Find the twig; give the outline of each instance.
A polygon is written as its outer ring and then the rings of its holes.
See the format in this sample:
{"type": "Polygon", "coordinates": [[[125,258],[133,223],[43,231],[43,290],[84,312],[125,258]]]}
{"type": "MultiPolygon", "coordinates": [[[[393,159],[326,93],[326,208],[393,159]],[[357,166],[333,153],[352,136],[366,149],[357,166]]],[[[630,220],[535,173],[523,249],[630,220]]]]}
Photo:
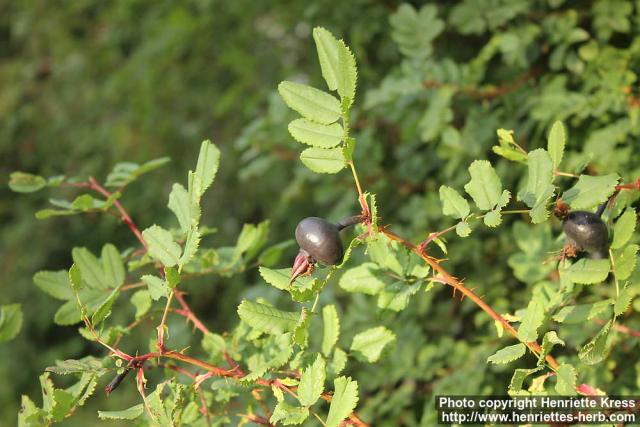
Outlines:
{"type": "MultiPolygon", "coordinates": [[[[138,228],[128,213],[121,204],[118,200],[114,200],[114,205],[120,214],[120,217],[127,225],[146,250],[148,250],[147,244],[138,228]]],[[[107,190],[92,177],[90,177],[88,181],[89,185],[87,187],[103,195],[103,196],[108,199],[114,194],[107,190]]]]}

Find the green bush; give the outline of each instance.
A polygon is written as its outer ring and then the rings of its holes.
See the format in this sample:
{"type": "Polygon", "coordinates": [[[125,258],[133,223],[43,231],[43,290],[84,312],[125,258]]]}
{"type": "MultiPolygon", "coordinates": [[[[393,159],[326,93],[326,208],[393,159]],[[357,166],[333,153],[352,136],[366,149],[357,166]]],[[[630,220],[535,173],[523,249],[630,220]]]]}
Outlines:
{"type": "MultiPolygon", "coordinates": [[[[48,270],[34,275],[35,285],[64,304],[54,308],[28,285],[8,293],[7,303],[0,318],[0,339],[19,338],[1,350],[6,361],[20,353],[38,358],[26,364],[49,366],[40,378],[44,401],[23,394],[20,426],[96,419],[80,408],[100,383],[125,379],[110,401],[94,396],[89,402],[102,419],[135,419],[139,425],[192,425],[252,423],[318,423],[336,426],[346,417],[362,425],[435,425],[435,394],[636,394],[634,354],[638,284],[636,224],[640,169],[632,142],[638,137],[640,97],[635,73],[640,61],[640,5],[624,1],[575,2],[465,1],[443,4],[384,6],[358,2],[344,14],[330,2],[273,11],[244,2],[219,16],[205,3],[154,6],[140,25],[131,25],[145,2],[102,8],[91,2],[53,14],[44,39],[24,30],[45,11],[29,5],[9,7],[16,19],[2,24],[12,32],[3,77],[15,83],[2,102],[12,119],[3,124],[4,144],[21,169],[41,174],[13,173],[8,186],[25,193],[55,186],[67,199],[53,199],[36,217],[84,214],[98,227],[90,234],[86,222],[63,222],[34,244],[34,222],[15,218],[3,233],[16,259],[6,271],[16,276],[43,264],[48,270]],[[290,282],[288,265],[295,254],[292,229],[305,215],[332,219],[362,214],[342,261],[290,282]],[[570,230],[571,212],[597,210],[612,238],[595,251],[570,230]],[[196,165],[194,150],[151,144],[155,138],[186,140],[212,135],[219,142],[238,134],[233,146],[202,143],[196,165]],[[166,164],[166,154],[194,172],[175,176],[172,188],[144,183],[169,177],[167,173],[137,178],[166,164]],[[213,44],[206,35],[216,23],[227,25],[229,37],[211,61],[206,54],[213,44]],[[47,341],[43,333],[70,329],[51,326],[50,317],[60,326],[81,324],[80,337],[47,341]],[[159,160],[119,163],[107,174],[105,157],[132,159],[154,156],[159,160]],[[113,213],[127,226],[97,221],[100,212],[113,213]],[[346,44],[315,24],[343,30],[346,44]],[[89,73],[96,79],[75,88],[69,83],[89,73]],[[211,123],[228,119],[223,132],[211,131],[211,123]],[[14,51],[32,52],[26,68],[14,51]],[[308,52],[316,43],[320,73],[308,52]],[[44,256],[63,250],[55,263],[44,263],[44,256]],[[200,78],[211,62],[216,79],[200,78]],[[211,96],[224,93],[209,116],[211,96]],[[234,17],[248,24],[235,29],[234,17]],[[16,139],[26,143],[14,154],[16,139]],[[44,116],[52,122],[39,130],[44,116]],[[108,104],[128,106],[119,112],[108,104]],[[141,147],[130,155],[131,142],[141,147]]],[[[24,197],[4,208],[3,213],[28,211],[24,197]]],[[[35,384],[33,372],[11,374],[12,381],[35,384]]]]}

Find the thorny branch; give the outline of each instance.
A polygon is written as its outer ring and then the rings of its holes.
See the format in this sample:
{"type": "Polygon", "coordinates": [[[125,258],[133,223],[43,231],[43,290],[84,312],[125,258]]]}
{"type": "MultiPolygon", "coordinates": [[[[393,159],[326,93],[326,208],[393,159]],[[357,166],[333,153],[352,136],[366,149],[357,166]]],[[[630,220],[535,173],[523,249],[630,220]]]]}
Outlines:
{"type": "MultiPolygon", "coordinates": [[[[146,379],[144,375],[144,365],[148,360],[163,358],[186,363],[205,370],[207,374],[195,377],[195,384],[199,385],[201,381],[212,376],[228,378],[238,380],[245,376],[245,372],[235,360],[225,351],[223,356],[232,369],[224,369],[199,359],[174,350],[168,350],[163,345],[158,347],[158,351],[136,356],[132,356],[104,342],[95,330],[88,317],[83,316],[83,321],[96,341],[107,349],[115,356],[128,362],[127,368],[106,386],[105,391],[110,394],[124,379],[130,370],[136,369],[136,382],[146,410],[154,418],[147,405],[145,391],[146,379]]],[[[191,309],[185,300],[182,292],[174,290],[173,294],[176,301],[180,304],[181,309],[172,310],[177,314],[182,315],[187,321],[191,321],[198,330],[205,334],[211,332],[191,309]]],[[[123,206],[116,200],[114,204],[118,210],[122,219],[147,251],[148,247],[139,229],[123,206]]],[[[92,177],[87,182],[74,183],[69,186],[89,188],[96,191],[108,199],[113,195],[92,177]]],[[[285,385],[277,379],[268,380],[260,377],[254,382],[258,385],[266,387],[277,387],[290,394],[295,395],[292,388],[285,385]]],[[[349,416],[347,423],[360,427],[370,427],[353,411],[349,416]]],[[[173,365],[165,365],[169,368],[193,378],[194,374],[173,365]]],[[[209,424],[209,414],[205,399],[201,396],[202,407],[201,411],[206,417],[209,424]]],[[[327,393],[322,393],[321,398],[330,403],[333,395],[327,393]]],[[[158,328],[163,328],[167,317],[163,315],[163,320],[158,328]]],[[[361,193],[361,200],[366,207],[366,203],[361,193]]],[[[299,373],[295,372],[293,376],[298,377],[299,373]]],[[[77,303],[81,305],[79,298],[77,303]]]]}

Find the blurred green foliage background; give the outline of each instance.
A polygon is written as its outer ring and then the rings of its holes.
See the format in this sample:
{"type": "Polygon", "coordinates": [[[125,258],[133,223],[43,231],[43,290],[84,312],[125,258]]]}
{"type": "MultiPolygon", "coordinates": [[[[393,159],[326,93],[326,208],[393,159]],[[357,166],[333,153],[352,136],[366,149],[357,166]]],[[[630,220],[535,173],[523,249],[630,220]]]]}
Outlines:
{"type": "MultiPolygon", "coordinates": [[[[569,131],[568,172],[618,173],[626,180],[640,176],[639,131],[640,1],[474,0],[405,5],[395,1],[302,1],[276,2],[193,0],[179,2],[146,0],[49,2],[0,0],[0,176],[5,183],[11,170],[22,170],[48,176],[57,174],[104,177],[114,163],[170,156],[172,163],[132,184],[121,200],[141,227],[169,220],[166,202],[172,181],[182,181],[194,163],[201,140],[211,138],[223,151],[220,173],[205,201],[204,224],[219,229],[204,246],[232,246],[243,223],[270,220],[270,244],[292,239],[294,226],[304,216],[315,215],[335,219],[358,212],[350,175],[313,175],[298,162],[299,148],[285,128],[292,116],[274,91],[281,80],[321,81],[310,30],[320,24],[348,41],[358,60],[359,82],[354,121],[358,147],[355,156],[364,187],[377,194],[383,222],[416,241],[451,224],[442,217],[436,189],[443,183],[459,188],[468,178],[466,167],[475,158],[491,158],[508,188],[517,189],[521,172],[492,152],[497,128],[514,129],[517,142],[529,149],[544,145],[550,123],[564,119],[569,131]]],[[[414,299],[409,309],[399,313],[375,309],[375,301],[335,289],[324,293],[341,304],[344,329],[373,322],[389,325],[398,336],[398,346],[380,364],[348,366],[361,385],[360,414],[379,425],[429,425],[434,421],[430,395],[453,390],[456,394],[504,392],[510,372],[485,365],[486,357],[499,346],[491,320],[469,303],[454,299],[447,288],[414,299]]],[[[52,324],[57,305],[33,285],[31,278],[36,271],[68,268],[72,246],[86,246],[95,251],[108,241],[121,248],[136,244],[128,229],[112,217],[87,216],[36,220],[33,215],[53,194],[18,195],[0,187],[0,303],[22,302],[25,318],[23,330],[13,342],[0,345],[0,425],[14,426],[21,393],[37,397],[39,374],[56,359],[80,357],[100,350],[79,336],[75,328],[52,324]]],[[[501,313],[525,306],[531,287],[549,272],[540,264],[557,245],[558,226],[529,228],[509,218],[498,232],[484,230],[449,245],[449,270],[471,283],[501,313]],[[515,259],[511,255],[538,241],[538,252],[515,259]]],[[[236,306],[244,294],[272,296],[253,268],[233,277],[207,277],[188,282],[194,309],[214,331],[223,332],[237,323],[236,306]]],[[[98,396],[66,425],[87,425],[95,420],[95,409],[120,408],[137,399],[133,384],[108,400],[98,396]]],[[[584,374],[620,393],[638,391],[634,364],[625,367],[633,376],[613,375],[613,368],[584,374]]],[[[146,347],[148,335],[128,337],[131,346],[146,347]]],[[[279,262],[287,266],[295,253],[293,246],[279,262]]],[[[121,316],[131,316],[134,307],[122,305],[121,316]]],[[[576,342],[591,332],[587,329],[575,336],[576,342]]],[[[57,189],[55,197],[74,193],[57,189]]]]}

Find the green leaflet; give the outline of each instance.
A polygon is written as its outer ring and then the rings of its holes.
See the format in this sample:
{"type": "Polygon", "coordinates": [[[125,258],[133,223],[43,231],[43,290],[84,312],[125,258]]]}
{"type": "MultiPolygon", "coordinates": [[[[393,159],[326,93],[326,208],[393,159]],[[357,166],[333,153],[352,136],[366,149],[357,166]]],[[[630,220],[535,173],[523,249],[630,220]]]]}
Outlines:
{"type": "Polygon", "coordinates": [[[313,87],[298,83],[287,81],[283,81],[278,87],[278,91],[288,106],[292,109],[308,119],[318,123],[328,125],[335,122],[340,118],[341,112],[340,102],[334,96],[313,87]]]}
{"type": "Polygon", "coordinates": [[[526,313],[522,319],[517,333],[519,341],[528,342],[536,341],[538,336],[537,330],[541,326],[544,319],[544,306],[541,300],[535,297],[527,305],[526,313]]]}
{"type": "Polygon", "coordinates": [[[170,162],[170,157],[163,157],[148,161],[140,165],[129,162],[123,162],[117,163],[107,177],[105,184],[106,187],[125,187],[142,175],[148,173],[161,167],[170,162]]]}
{"type": "Polygon", "coordinates": [[[556,370],[556,384],[555,391],[560,395],[576,395],[576,386],[577,374],[575,369],[572,365],[568,364],[563,364],[556,370]]]}
{"type": "Polygon", "coordinates": [[[498,364],[505,364],[513,361],[518,359],[524,355],[526,350],[526,346],[522,343],[517,344],[505,347],[499,350],[488,358],[487,362],[498,364]]]}
{"type": "Polygon", "coordinates": [[[612,301],[608,299],[607,300],[601,301],[591,304],[585,304],[569,306],[564,307],[552,317],[556,322],[572,324],[581,323],[592,319],[601,314],[611,306],[612,301]]]}
{"type": "Polygon", "coordinates": [[[469,172],[471,176],[471,180],[464,186],[466,192],[472,197],[478,208],[484,211],[491,210],[499,203],[504,196],[502,194],[502,185],[498,176],[489,162],[485,160],[476,160],[469,166],[469,172]]]}
{"type": "Polygon", "coordinates": [[[116,300],[119,294],[119,288],[115,288],[111,293],[100,305],[96,310],[92,316],[91,321],[92,325],[98,325],[104,321],[111,313],[111,308],[113,304],[116,300]]]}
{"type": "Polygon", "coordinates": [[[547,355],[551,352],[552,348],[556,345],[560,345],[564,346],[565,342],[561,339],[560,339],[555,331],[549,331],[544,335],[541,347],[541,351],[538,360],[538,365],[540,366],[544,364],[544,361],[547,355]]]}
{"type": "Polygon", "coordinates": [[[10,174],[9,187],[12,191],[22,193],[29,193],[37,191],[43,188],[47,185],[46,179],[40,176],[35,175],[23,172],[16,171],[10,174]]]}
{"type": "Polygon", "coordinates": [[[381,280],[377,274],[378,269],[378,265],[372,262],[365,262],[356,267],[346,270],[341,277],[339,282],[339,286],[348,292],[353,292],[362,293],[370,295],[375,295],[384,289],[385,283],[381,280]]]}
{"type": "Polygon", "coordinates": [[[337,427],[344,419],[348,417],[356,406],[358,399],[358,383],[349,377],[339,377],[334,380],[334,391],[327,419],[325,423],[327,427],[337,427]]]}
{"type": "Polygon", "coordinates": [[[523,381],[529,376],[543,369],[540,365],[539,367],[528,369],[515,369],[513,374],[509,386],[509,395],[528,395],[530,392],[522,391],[523,381]]]}
{"type": "Polygon", "coordinates": [[[543,149],[538,149],[528,153],[527,161],[528,169],[527,184],[525,188],[518,193],[518,199],[524,201],[528,207],[532,208],[530,213],[533,223],[540,223],[545,221],[549,216],[546,206],[549,200],[554,194],[555,188],[552,183],[553,179],[553,164],[550,155],[543,149]]]}
{"type": "Polygon", "coordinates": [[[496,132],[499,140],[499,145],[491,147],[493,152],[509,160],[523,163],[527,163],[527,154],[517,145],[513,136],[513,130],[498,129],[496,132]]]}
{"type": "Polygon", "coordinates": [[[193,222],[198,220],[199,216],[199,209],[197,205],[192,203],[191,197],[186,189],[180,183],[174,183],[169,198],[168,206],[175,215],[178,220],[182,231],[185,233],[192,227],[193,222]]]}
{"type": "Polygon", "coordinates": [[[320,124],[306,119],[296,119],[289,123],[288,129],[293,138],[302,143],[321,148],[331,148],[337,146],[342,140],[344,133],[342,126],[338,123],[334,123],[329,125],[320,124]]]}
{"type": "Polygon", "coordinates": [[[9,304],[0,306],[0,343],[12,340],[18,334],[21,329],[23,321],[23,316],[20,304],[9,304]]]}
{"type": "Polygon", "coordinates": [[[553,167],[557,170],[561,162],[563,157],[566,140],[566,131],[565,127],[561,121],[555,121],[549,133],[548,140],[547,151],[548,151],[553,164],[553,167]]]}
{"type": "Polygon", "coordinates": [[[135,318],[138,319],[143,316],[148,312],[152,305],[152,301],[149,290],[138,290],[131,296],[130,300],[136,309],[135,318]]]}
{"type": "Polygon", "coordinates": [[[160,278],[156,276],[148,275],[142,275],[141,280],[147,285],[150,296],[154,301],[159,299],[163,297],[168,297],[170,290],[165,281],[160,278]]]}
{"type": "Polygon", "coordinates": [[[148,245],[149,255],[159,261],[165,266],[171,267],[178,264],[182,250],[178,244],[174,241],[170,232],[157,225],[153,225],[142,232],[143,237],[148,245]]]}
{"type": "Polygon", "coordinates": [[[189,191],[192,196],[199,200],[204,193],[212,184],[218,171],[220,159],[220,151],[210,140],[206,140],[201,143],[201,145],[195,172],[190,180],[189,191]]]}
{"type": "Polygon", "coordinates": [[[345,158],[342,149],[338,148],[325,149],[312,147],[302,151],[300,158],[304,165],[314,172],[319,173],[335,174],[343,169],[346,165],[345,158]]]}
{"type": "Polygon", "coordinates": [[[574,209],[587,209],[592,208],[606,201],[614,191],[619,179],[617,174],[614,173],[602,176],[596,176],[580,175],[578,181],[574,186],[563,193],[561,197],[563,201],[567,203],[574,209]]]}
{"type": "Polygon", "coordinates": [[[285,332],[290,332],[294,330],[300,316],[298,312],[286,312],[261,303],[255,303],[245,299],[238,307],[238,313],[241,319],[250,326],[258,330],[271,334],[281,334],[285,332]]]}
{"type": "Polygon", "coordinates": [[[347,46],[342,40],[338,40],[328,31],[320,26],[313,29],[313,37],[315,42],[323,76],[330,90],[337,90],[340,96],[349,100],[349,105],[355,97],[355,92],[357,77],[357,72],[355,59],[347,46]]]}
{"type": "Polygon", "coordinates": [[[326,375],[326,365],[324,360],[321,355],[317,355],[315,362],[306,368],[302,373],[298,387],[297,393],[300,404],[307,407],[313,405],[320,397],[324,389],[324,383],[326,375]]]}
{"type": "Polygon", "coordinates": [[[125,271],[124,264],[120,255],[120,254],[115,246],[111,244],[105,244],[102,249],[101,256],[102,267],[105,278],[110,287],[118,287],[124,283],[125,279],[125,271]]]}
{"type": "Polygon", "coordinates": [[[435,5],[426,5],[417,10],[410,4],[404,3],[399,6],[395,13],[392,14],[389,19],[392,29],[391,37],[398,46],[402,54],[411,58],[418,60],[424,60],[432,54],[433,47],[432,46],[433,40],[443,31],[445,26],[444,21],[438,18],[437,14],[438,10],[435,5]]]}
{"type": "Polygon", "coordinates": [[[627,209],[615,223],[613,231],[613,240],[611,244],[611,249],[618,249],[624,246],[629,240],[631,238],[636,227],[637,216],[635,210],[631,209],[627,209]]]}
{"type": "Polygon", "coordinates": [[[379,358],[384,348],[389,344],[395,340],[395,334],[383,326],[379,326],[367,330],[357,334],[353,339],[351,346],[351,351],[357,353],[364,359],[370,363],[376,362],[379,358]]]}
{"type": "Polygon", "coordinates": [[[103,420],[114,419],[119,419],[132,420],[137,418],[144,413],[144,404],[138,404],[124,410],[114,411],[98,411],[98,417],[103,420]]]}
{"type": "Polygon", "coordinates": [[[609,350],[607,343],[609,333],[613,321],[608,321],[602,328],[595,337],[581,348],[578,355],[581,361],[587,365],[591,365],[599,363],[605,359],[609,350]]]}
{"type": "Polygon", "coordinates": [[[635,244],[628,245],[621,250],[617,250],[613,252],[613,270],[615,275],[618,280],[625,280],[629,278],[634,271],[637,261],[637,253],[640,246],[635,244]]]}
{"type": "Polygon", "coordinates": [[[33,276],[33,281],[42,291],[55,298],[61,300],[68,300],[74,297],[69,280],[69,273],[65,270],[61,270],[57,271],[40,271],[33,276]]]}
{"type": "Polygon", "coordinates": [[[322,347],[322,352],[325,356],[329,356],[340,335],[340,323],[337,311],[334,305],[327,305],[322,309],[323,330],[322,347]]]}
{"type": "Polygon", "coordinates": [[[614,306],[614,314],[616,317],[621,315],[625,313],[629,307],[632,299],[634,295],[629,287],[629,283],[628,282],[622,290],[621,290],[619,295],[615,301],[614,306]]]}
{"type": "Polygon", "coordinates": [[[443,214],[459,219],[464,219],[470,214],[470,208],[468,202],[454,189],[445,185],[440,186],[439,194],[442,205],[443,214]]]}
{"type": "Polygon", "coordinates": [[[610,267],[610,261],[607,259],[580,259],[564,269],[569,279],[574,283],[587,284],[595,284],[604,281],[609,273],[610,267]]]}

